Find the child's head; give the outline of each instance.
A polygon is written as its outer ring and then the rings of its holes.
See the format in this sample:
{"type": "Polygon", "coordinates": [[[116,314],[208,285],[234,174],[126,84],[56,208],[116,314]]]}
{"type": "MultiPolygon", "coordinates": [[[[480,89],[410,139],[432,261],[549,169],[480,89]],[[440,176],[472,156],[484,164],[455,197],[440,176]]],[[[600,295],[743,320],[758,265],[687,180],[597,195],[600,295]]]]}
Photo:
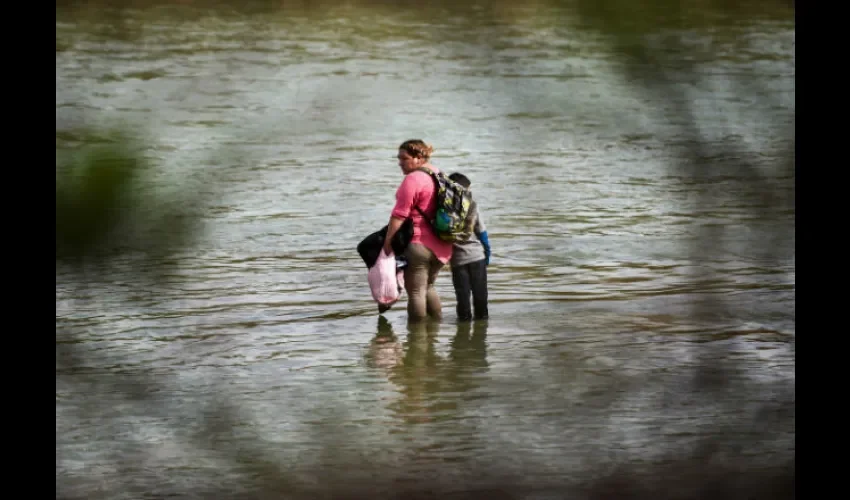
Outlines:
{"type": "Polygon", "coordinates": [[[470,180],[467,177],[460,173],[454,173],[449,176],[452,181],[456,182],[465,188],[469,188],[471,184],[470,180]]]}

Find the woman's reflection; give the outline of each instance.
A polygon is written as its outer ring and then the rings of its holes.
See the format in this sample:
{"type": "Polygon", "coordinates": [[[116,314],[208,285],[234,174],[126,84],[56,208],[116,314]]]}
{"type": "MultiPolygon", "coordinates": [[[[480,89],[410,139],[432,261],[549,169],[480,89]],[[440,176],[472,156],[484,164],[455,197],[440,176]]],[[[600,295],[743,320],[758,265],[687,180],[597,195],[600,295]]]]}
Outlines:
{"type": "Polygon", "coordinates": [[[380,315],[378,322],[378,332],[371,342],[369,352],[370,359],[369,366],[382,369],[393,383],[398,386],[401,397],[391,404],[391,409],[407,423],[420,423],[456,417],[465,392],[478,386],[481,379],[481,371],[487,369],[486,346],[487,320],[458,323],[455,335],[449,343],[448,354],[444,357],[437,353],[438,335],[442,325],[439,321],[430,319],[407,324],[408,334],[404,343],[400,343],[387,319],[380,315]]]}
{"type": "Polygon", "coordinates": [[[412,423],[431,422],[436,416],[434,405],[439,398],[441,365],[444,361],[436,354],[436,342],[441,323],[428,317],[425,321],[407,323],[408,334],[403,347],[404,354],[399,365],[395,366],[389,375],[389,379],[398,386],[402,397],[390,406],[406,422],[412,423]]]}

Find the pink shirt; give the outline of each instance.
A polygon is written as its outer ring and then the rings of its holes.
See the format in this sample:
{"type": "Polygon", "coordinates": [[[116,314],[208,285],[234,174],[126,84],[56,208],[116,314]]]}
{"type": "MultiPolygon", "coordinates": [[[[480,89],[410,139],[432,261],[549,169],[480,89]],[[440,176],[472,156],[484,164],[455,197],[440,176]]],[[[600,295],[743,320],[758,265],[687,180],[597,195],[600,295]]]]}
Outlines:
{"type": "MultiPolygon", "coordinates": [[[[452,243],[440,240],[429,223],[415,207],[418,207],[430,217],[436,215],[436,184],[433,178],[424,172],[416,171],[406,175],[396,193],[396,204],[392,211],[391,216],[404,219],[411,216],[413,223],[413,236],[411,242],[422,244],[433,252],[438,260],[445,264],[451,259],[453,247],[452,243]]],[[[436,173],[440,171],[435,167],[430,167],[436,173]]]]}

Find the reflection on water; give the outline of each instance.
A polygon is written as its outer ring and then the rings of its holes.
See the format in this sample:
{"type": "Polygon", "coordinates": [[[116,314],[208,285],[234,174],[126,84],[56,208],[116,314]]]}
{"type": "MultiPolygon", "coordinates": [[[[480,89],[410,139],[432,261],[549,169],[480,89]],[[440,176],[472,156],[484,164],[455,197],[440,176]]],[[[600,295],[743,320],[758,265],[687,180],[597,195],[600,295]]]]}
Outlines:
{"type": "Polygon", "coordinates": [[[368,354],[369,366],[380,369],[398,389],[400,397],[392,403],[391,409],[403,422],[412,423],[454,419],[453,410],[457,408],[457,401],[466,399],[468,390],[477,387],[476,380],[480,381],[487,368],[486,347],[487,321],[457,322],[456,333],[451,339],[448,352],[443,355],[438,354],[436,346],[441,329],[444,334],[450,326],[430,319],[420,323],[407,323],[407,335],[404,342],[397,337],[390,322],[383,316],[378,317],[378,333],[371,342],[368,354]]]}
{"type": "Polygon", "coordinates": [[[371,368],[377,368],[388,373],[394,368],[400,364],[403,356],[403,348],[389,321],[383,315],[379,315],[377,333],[370,343],[370,348],[368,352],[368,366],[371,368]]]}

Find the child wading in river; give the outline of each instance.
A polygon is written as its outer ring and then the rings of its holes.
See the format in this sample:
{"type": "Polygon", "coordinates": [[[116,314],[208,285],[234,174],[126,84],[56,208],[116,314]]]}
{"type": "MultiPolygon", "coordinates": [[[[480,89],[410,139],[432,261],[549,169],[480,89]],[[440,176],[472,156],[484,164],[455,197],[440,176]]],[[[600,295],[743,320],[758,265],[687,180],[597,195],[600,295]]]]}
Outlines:
{"type": "MultiPolygon", "coordinates": [[[[487,230],[481,216],[477,202],[473,198],[465,226],[468,237],[455,242],[450,263],[457,304],[456,308],[459,321],[472,319],[474,310],[474,319],[488,319],[487,267],[489,263],[491,253],[487,230]],[[470,305],[470,293],[472,297],[472,309],[470,305]]],[[[471,183],[467,177],[459,173],[454,173],[448,177],[468,189],[471,183]]]]}

